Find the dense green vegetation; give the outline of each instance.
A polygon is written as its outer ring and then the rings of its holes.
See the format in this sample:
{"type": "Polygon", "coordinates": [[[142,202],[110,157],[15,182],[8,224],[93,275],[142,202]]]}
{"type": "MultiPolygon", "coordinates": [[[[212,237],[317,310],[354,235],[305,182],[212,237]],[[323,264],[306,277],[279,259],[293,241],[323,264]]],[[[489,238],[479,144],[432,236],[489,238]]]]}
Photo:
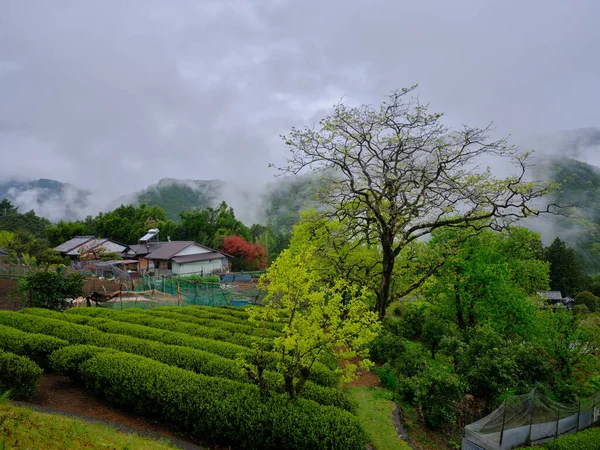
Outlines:
{"type": "Polygon", "coordinates": [[[32,396],[38,388],[41,376],[43,372],[41,368],[27,357],[21,356],[13,353],[0,350],[0,392],[10,391],[9,396],[15,399],[26,399],[32,396]]]}
{"type": "MultiPolygon", "coordinates": [[[[19,395],[25,397],[33,393],[42,370],[25,356],[33,358],[46,368],[51,367],[85,384],[113,402],[147,414],[156,414],[193,432],[205,441],[214,440],[222,444],[236,444],[246,448],[362,448],[367,438],[355,416],[356,403],[337,388],[340,378],[326,365],[316,360],[298,398],[292,401],[285,392],[284,376],[279,372],[279,356],[252,344],[260,341],[255,328],[248,323],[248,312],[225,308],[186,307],[182,308],[158,308],[152,311],[118,311],[99,308],[70,309],[66,314],[44,309],[26,309],[20,312],[0,312],[1,332],[0,347],[23,356],[7,354],[13,366],[18,368],[27,363],[31,381],[25,383],[23,374],[5,371],[3,388],[27,386],[19,395]],[[192,325],[193,329],[214,330],[216,339],[201,338],[179,331],[171,331],[150,326],[179,323],[179,318],[187,315],[203,324],[192,325]],[[258,365],[265,362],[265,370],[260,374],[266,384],[259,383],[247,365],[258,365]],[[225,343],[220,337],[236,335],[245,345],[225,343]],[[16,358],[23,363],[15,364],[16,358]]],[[[281,336],[281,324],[271,323],[267,329],[270,341],[281,336]]],[[[320,359],[328,361],[323,354],[320,359]]]]}

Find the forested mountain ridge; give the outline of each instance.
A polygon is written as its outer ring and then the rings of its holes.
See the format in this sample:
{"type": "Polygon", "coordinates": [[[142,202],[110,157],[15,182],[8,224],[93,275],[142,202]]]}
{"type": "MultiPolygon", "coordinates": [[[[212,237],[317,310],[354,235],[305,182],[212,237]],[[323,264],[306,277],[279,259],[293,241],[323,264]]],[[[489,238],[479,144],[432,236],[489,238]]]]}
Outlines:
{"type": "Polygon", "coordinates": [[[69,184],[49,179],[37,179],[39,180],[21,181],[12,180],[0,181],[0,200],[6,198],[19,207],[22,212],[33,210],[39,215],[54,221],[62,219],[73,220],[81,216],[81,211],[87,209],[90,199],[90,192],[69,184]]]}
{"type": "Polygon", "coordinates": [[[543,226],[529,226],[534,230],[542,233],[542,237],[547,241],[559,236],[570,247],[575,249],[583,264],[586,271],[590,273],[597,273],[600,269],[600,168],[572,158],[564,157],[548,158],[537,170],[538,174],[560,185],[554,192],[552,198],[559,205],[567,206],[564,215],[549,216],[545,217],[543,226]]]}

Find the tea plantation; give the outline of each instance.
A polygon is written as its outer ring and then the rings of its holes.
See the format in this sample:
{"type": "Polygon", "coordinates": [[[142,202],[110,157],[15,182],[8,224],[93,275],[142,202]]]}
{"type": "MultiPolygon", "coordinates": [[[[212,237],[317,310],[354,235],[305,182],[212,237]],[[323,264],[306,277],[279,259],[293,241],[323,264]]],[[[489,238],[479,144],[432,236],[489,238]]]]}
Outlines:
{"type": "Polygon", "coordinates": [[[130,309],[120,311],[101,308],[75,308],[63,313],[33,308],[15,312],[0,311],[0,389],[11,389],[15,398],[24,399],[35,393],[43,371],[57,371],[84,385],[117,406],[121,406],[141,415],[160,418],[166,423],[188,431],[204,442],[210,442],[242,448],[281,449],[364,449],[368,439],[355,414],[358,405],[338,388],[341,379],[335,371],[338,363],[332,355],[325,355],[316,363],[300,397],[292,401],[283,390],[283,377],[277,370],[278,355],[271,351],[273,339],[280,335],[281,325],[273,322],[260,332],[248,322],[246,312],[235,308],[194,307],[163,307],[145,311],[130,309]],[[266,360],[264,375],[268,390],[265,394],[240,363],[241,357],[248,364],[266,360]],[[254,344],[261,333],[265,350],[261,355],[254,344]]]}

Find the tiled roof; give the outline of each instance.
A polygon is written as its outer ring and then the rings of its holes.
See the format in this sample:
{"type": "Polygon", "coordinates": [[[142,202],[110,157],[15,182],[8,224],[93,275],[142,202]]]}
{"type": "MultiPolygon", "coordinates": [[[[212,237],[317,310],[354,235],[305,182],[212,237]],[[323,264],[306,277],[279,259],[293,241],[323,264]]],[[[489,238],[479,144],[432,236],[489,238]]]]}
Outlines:
{"type": "Polygon", "coordinates": [[[54,248],[56,250],[62,253],[67,253],[91,240],[96,238],[93,236],[77,236],[73,238],[54,248]]]}
{"type": "Polygon", "coordinates": [[[174,256],[176,254],[188,247],[196,243],[193,241],[172,241],[166,243],[162,246],[151,253],[147,256],[148,259],[167,260],[174,256]]]}

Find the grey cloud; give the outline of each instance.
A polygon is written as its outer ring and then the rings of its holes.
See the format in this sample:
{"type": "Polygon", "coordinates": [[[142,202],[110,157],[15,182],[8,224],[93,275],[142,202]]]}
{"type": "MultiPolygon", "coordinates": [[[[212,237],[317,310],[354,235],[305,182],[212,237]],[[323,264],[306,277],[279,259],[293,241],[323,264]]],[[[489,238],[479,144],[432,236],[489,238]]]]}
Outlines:
{"type": "Polygon", "coordinates": [[[344,96],[347,102],[378,104],[389,91],[420,82],[419,96],[435,110],[446,112],[449,125],[497,123],[498,134],[513,133],[515,142],[529,145],[528,136],[549,134],[558,130],[597,126],[600,109],[600,60],[595,57],[600,41],[596,20],[600,13],[600,3],[594,0],[558,1],[482,1],[477,0],[408,2],[392,0],[311,0],[115,1],[24,0],[0,2],[0,149],[11,158],[0,166],[0,178],[19,176],[55,178],[90,190],[107,200],[165,178],[224,179],[248,186],[271,180],[268,162],[282,162],[286,152],[278,136],[294,125],[313,124],[344,96]]]}

